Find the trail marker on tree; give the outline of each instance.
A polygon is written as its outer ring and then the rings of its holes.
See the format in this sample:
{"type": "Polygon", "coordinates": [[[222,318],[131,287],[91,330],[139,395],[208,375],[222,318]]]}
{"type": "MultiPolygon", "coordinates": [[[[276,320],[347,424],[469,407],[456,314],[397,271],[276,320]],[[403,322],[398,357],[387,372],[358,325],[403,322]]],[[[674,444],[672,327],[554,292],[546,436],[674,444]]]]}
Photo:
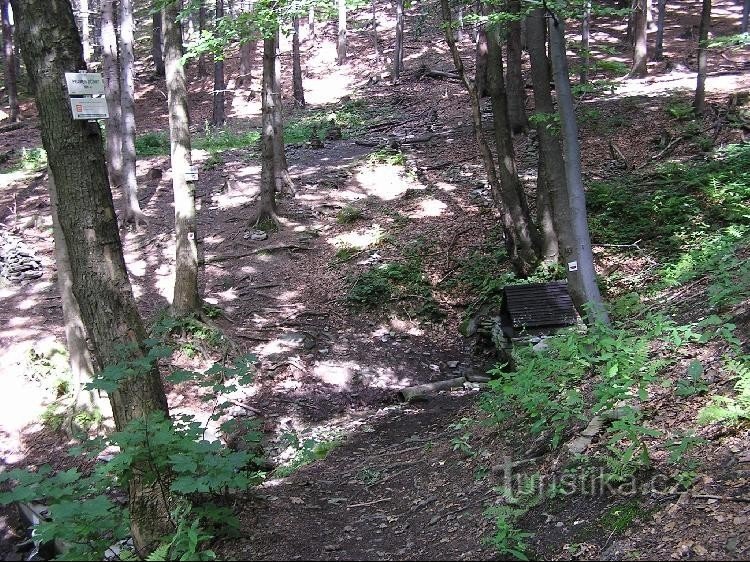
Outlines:
{"type": "Polygon", "coordinates": [[[110,118],[105,97],[104,81],[102,75],[98,73],[76,72],[65,73],[66,83],[70,100],[71,109],[74,120],[93,120],[110,118]]]}

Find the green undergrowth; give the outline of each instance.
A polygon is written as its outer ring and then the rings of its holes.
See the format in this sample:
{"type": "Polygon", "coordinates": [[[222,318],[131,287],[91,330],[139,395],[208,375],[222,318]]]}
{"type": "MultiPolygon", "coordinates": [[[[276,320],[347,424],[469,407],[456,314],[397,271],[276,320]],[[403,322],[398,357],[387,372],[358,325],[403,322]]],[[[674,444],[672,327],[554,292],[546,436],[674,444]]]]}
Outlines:
{"type": "Polygon", "coordinates": [[[348,101],[341,105],[317,109],[306,110],[303,115],[295,116],[289,119],[284,125],[284,143],[299,144],[308,142],[315,130],[320,140],[324,140],[326,135],[333,126],[340,127],[343,140],[357,135],[365,129],[368,122],[374,117],[375,113],[369,108],[364,100],[359,99],[348,101]]]}

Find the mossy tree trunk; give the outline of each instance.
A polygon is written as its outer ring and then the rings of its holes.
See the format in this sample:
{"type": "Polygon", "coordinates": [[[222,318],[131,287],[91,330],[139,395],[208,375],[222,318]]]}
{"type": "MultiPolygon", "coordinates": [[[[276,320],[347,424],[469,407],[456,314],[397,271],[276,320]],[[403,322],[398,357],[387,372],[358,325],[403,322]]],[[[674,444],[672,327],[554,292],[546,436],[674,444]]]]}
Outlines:
{"type": "MultiPolygon", "coordinates": [[[[98,124],[72,119],[64,76],[64,72],[75,72],[86,68],[71,6],[69,0],[11,0],[18,24],[20,42],[35,95],[43,143],[57,190],[59,222],[68,250],[73,291],[78,302],[85,329],[92,341],[97,368],[121,362],[123,346],[127,346],[135,357],[143,356],[146,333],[136,306],[125,264],[107,175],[102,138],[98,124]]],[[[150,468],[139,460],[133,466],[134,475],[129,481],[129,508],[133,538],[139,554],[144,555],[157,546],[159,539],[173,530],[169,515],[169,500],[157,485],[137,475],[150,472],[150,468]]],[[[145,372],[123,381],[110,397],[116,429],[122,430],[132,422],[157,412],[168,415],[167,403],[158,367],[154,365],[145,372]]]]}

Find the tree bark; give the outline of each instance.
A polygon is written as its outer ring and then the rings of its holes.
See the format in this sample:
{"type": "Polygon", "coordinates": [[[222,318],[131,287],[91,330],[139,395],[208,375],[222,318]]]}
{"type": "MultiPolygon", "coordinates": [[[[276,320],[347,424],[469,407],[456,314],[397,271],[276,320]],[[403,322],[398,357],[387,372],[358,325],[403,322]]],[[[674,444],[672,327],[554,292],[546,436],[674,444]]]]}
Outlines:
{"type": "Polygon", "coordinates": [[[91,61],[91,51],[90,28],[89,17],[90,13],[89,8],[89,0],[78,0],[79,13],[81,24],[81,38],[84,60],[88,65],[91,61]]]}
{"type": "Polygon", "coordinates": [[[743,10],[740,29],[740,33],[748,33],[748,23],[750,19],[750,0],[744,0],[743,6],[743,10]]]}
{"type": "Polygon", "coordinates": [[[705,107],[705,84],[707,72],[707,46],[708,34],[711,23],[711,0],[702,0],[702,10],[699,34],[698,49],[698,64],[697,83],[694,102],[695,113],[699,115],[703,114],[705,107]]]}
{"type": "Polygon", "coordinates": [[[264,38],[262,92],[262,125],[261,148],[261,179],[259,207],[254,217],[250,220],[250,224],[255,226],[277,228],[281,225],[277,213],[275,196],[276,192],[276,177],[274,153],[275,149],[274,132],[274,106],[277,100],[274,93],[276,48],[276,34],[264,38]]]}
{"type": "Polygon", "coordinates": [[[657,29],[656,34],[654,60],[659,61],[663,59],[663,43],[666,1],[667,0],[658,0],[657,29]]]}
{"type": "Polygon", "coordinates": [[[647,74],[647,9],[646,0],[634,0],[634,41],[633,62],[629,77],[632,78],[644,78],[647,74]]]}
{"type": "Polygon", "coordinates": [[[135,139],[136,133],[135,110],[135,77],[133,0],[120,0],[120,91],[122,130],[122,185],[124,190],[125,210],[125,223],[133,222],[137,230],[141,222],[145,222],[145,216],[141,210],[137,195],[136,160],[135,139]]]}
{"type": "Polygon", "coordinates": [[[399,80],[403,62],[403,41],[404,19],[404,0],[396,0],[396,39],[393,60],[393,67],[392,78],[394,82],[399,80]]]}
{"type": "MultiPolygon", "coordinates": [[[[214,80],[212,124],[215,126],[222,126],[225,122],[225,89],[224,66],[223,54],[214,57],[214,80]]],[[[223,0],[216,0],[215,20],[217,24],[224,15],[224,5],[223,0]]]]}
{"type": "Polygon", "coordinates": [[[494,129],[501,191],[500,198],[511,218],[515,245],[520,259],[524,265],[524,276],[530,274],[536,266],[540,250],[540,242],[538,232],[531,218],[525,194],[517,173],[513,143],[511,123],[508,116],[508,98],[503,78],[503,64],[497,26],[488,28],[488,83],[493,115],[494,129]]]}
{"type": "Polygon", "coordinates": [[[584,0],[583,13],[581,25],[581,34],[582,38],[581,45],[581,59],[580,82],[582,84],[588,84],[588,78],[590,54],[590,30],[591,8],[591,0],[584,0]]]}
{"type": "Polygon", "coordinates": [[[376,60],[380,61],[381,53],[378,34],[377,27],[377,17],[375,0],[371,0],[372,21],[374,50],[376,55],[376,60]]]}
{"type": "Polygon", "coordinates": [[[10,20],[9,0],[0,0],[0,9],[2,21],[3,50],[4,56],[4,81],[9,100],[9,108],[10,110],[9,119],[11,123],[17,122],[19,115],[19,106],[17,92],[17,70],[14,47],[14,30],[10,20]]]}
{"type": "MultiPolygon", "coordinates": [[[[489,95],[487,84],[487,73],[488,69],[487,62],[488,49],[486,24],[482,23],[477,26],[476,54],[475,67],[475,82],[478,95],[483,98],[489,95]]],[[[484,5],[480,0],[476,6],[478,14],[484,15],[484,5]]]]}
{"type": "Polygon", "coordinates": [[[480,101],[476,88],[475,82],[468,77],[456,43],[454,28],[449,0],[441,0],[441,9],[445,35],[457,72],[469,95],[472,114],[472,122],[476,140],[492,192],[494,200],[500,212],[501,224],[503,229],[505,247],[510,261],[515,272],[520,276],[527,276],[529,271],[529,265],[519,256],[518,245],[515,235],[513,220],[506,206],[502,201],[502,190],[491,151],[484,134],[480,101]]]}
{"type": "Polygon", "coordinates": [[[162,18],[160,12],[154,12],[152,19],[152,55],[154,66],[156,76],[163,77],[165,76],[165,70],[163,54],[162,18]]]}
{"type": "Polygon", "coordinates": [[[295,106],[303,108],[306,106],[305,100],[302,75],[299,30],[299,17],[294,15],[293,20],[292,56],[293,62],[293,93],[295,101],[295,106]]]}
{"type": "Polygon", "coordinates": [[[103,0],[102,5],[101,35],[102,55],[102,63],[104,75],[105,91],[109,115],[106,126],[106,137],[107,163],[111,189],[119,189],[122,185],[122,120],[120,98],[120,86],[118,42],[115,24],[114,5],[116,0],[103,0]]]}
{"type": "Polygon", "coordinates": [[[179,1],[166,5],[163,11],[163,22],[166,81],[168,96],[172,176],[174,196],[176,249],[175,278],[172,308],[173,315],[180,316],[200,313],[201,305],[198,288],[198,263],[195,195],[195,181],[187,181],[186,174],[192,164],[191,155],[190,122],[185,73],[181,58],[182,32],[177,19],[179,12],[179,1]]]}
{"type": "Polygon", "coordinates": [[[342,65],[345,63],[347,55],[347,17],[346,0],[338,0],[338,25],[337,48],[337,64],[342,65]]]}
{"type": "Polygon", "coordinates": [[[309,8],[308,15],[308,40],[314,39],[316,35],[315,28],[315,10],[314,5],[311,4],[309,8]]]}
{"type": "MultiPolygon", "coordinates": [[[[57,191],[60,226],[69,252],[73,291],[78,302],[86,331],[93,342],[94,354],[98,369],[121,362],[123,346],[128,346],[134,357],[142,357],[145,351],[143,343],[146,335],[133,296],[125,265],[107,174],[102,139],[98,124],[73,120],[63,74],[86,68],[71,6],[69,0],[10,0],[17,18],[20,43],[35,95],[43,144],[57,191]]],[[[160,538],[174,529],[169,519],[169,500],[155,484],[138,475],[152,472],[146,462],[135,460],[128,484],[131,528],[137,553],[144,556],[156,547],[160,538]]],[[[137,376],[123,380],[110,397],[116,429],[121,432],[131,422],[158,412],[168,415],[167,403],[158,368],[156,364],[137,376]]]]}
{"type": "Polygon", "coordinates": [[[521,22],[517,18],[520,14],[520,0],[509,0],[508,5],[510,13],[515,17],[508,23],[507,54],[508,62],[506,86],[507,91],[508,117],[511,131],[514,135],[527,131],[529,124],[525,109],[525,91],[522,73],[521,30],[521,22]]]}
{"type": "Polygon", "coordinates": [[[281,71],[281,59],[279,51],[280,46],[279,35],[278,29],[275,41],[275,46],[276,52],[274,57],[273,90],[274,100],[272,118],[274,133],[274,148],[273,152],[274,158],[274,168],[276,176],[276,188],[279,193],[295,194],[295,187],[289,172],[285,149],[283,130],[283,115],[281,71]]]}
{"type": "MultiPolygon", "coordinates": [[[[566,265],[567,259],[573,252],[573,245],[570,228],[568,195],[562,149],[554,118],[555,110],[551,90],[552,76],[545,46],[546,40],[546,22],[543,10],[539,8],[533,11],[526,21],[532,80],[534,95],[537,134],[539,145],[540,170],[544,172],[544,182],[541,187],[549,192],[537,195],[542,197],[544,205],[537,204],[537,208],[548,206],[552,209],[559,256],[566,265]]],[[[547,229],[544,229],[545,240],[544,245],[548,253],[555,243],[547,237],[547,229]]]]}
{"type": "MultiPolygon", "coordinates": [[[[199,34],[203,35],[202,34],[206,27],[206,10],[202,1],[199,6],[198,15],[199,34]]],[[[205,54],[200,54],[198,61],[198,77],[204,77],[208,75],[207,65],[206,58],[205,54]]]]}
{"type": "Polygon", "coordinates": [[[567,270],[569,290],[580,313],[587,318],[590,323],[597,322],[610,323],[597,284],[587,218],[584,187],[582,182],[580,148],[578,138],[578,132],[569,77],[568,65],[565,45],[564,24],[561,19],[554,17],[550,23],[550,38],[555,87],[564,142],[566,178],[568,189],[568,204],[572,236],[575,245],[569,259],[567,270]]]}

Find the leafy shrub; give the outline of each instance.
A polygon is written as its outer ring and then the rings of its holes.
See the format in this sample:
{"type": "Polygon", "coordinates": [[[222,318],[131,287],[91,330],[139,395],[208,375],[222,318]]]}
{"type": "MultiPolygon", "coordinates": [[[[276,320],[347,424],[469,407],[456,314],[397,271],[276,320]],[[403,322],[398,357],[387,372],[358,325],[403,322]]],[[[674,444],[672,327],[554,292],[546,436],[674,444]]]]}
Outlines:
{"type": "Polygon", "coordinates": [[[351,205],[347,205],[340,210],[337,214],[336,219],[337,223],[342,224],[350,224],[358,220],[363,217],[363,211],[360,209],[351,205]]]}

